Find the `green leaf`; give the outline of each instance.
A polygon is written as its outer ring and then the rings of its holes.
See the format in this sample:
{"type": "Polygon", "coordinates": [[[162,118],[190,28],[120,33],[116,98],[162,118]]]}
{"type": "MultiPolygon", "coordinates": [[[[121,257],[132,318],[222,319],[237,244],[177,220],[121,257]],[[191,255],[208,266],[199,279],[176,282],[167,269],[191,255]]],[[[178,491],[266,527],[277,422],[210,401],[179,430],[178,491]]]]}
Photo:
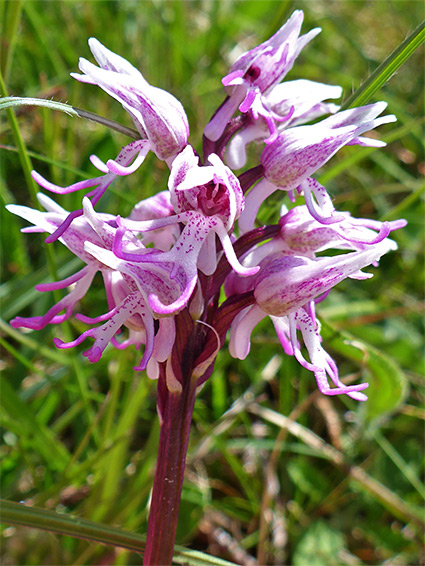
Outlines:
{"type": "Polygon", "coordinates": [[[366,104],[372,97],[391,77],[397,70],[413,53],[425,40],[425,20],[388,56],[368,78],[341,106],[341,110],[347,109],[355,105],[360,106],[366,104]]]}
{"type": "MultiPolygon", "coordinates": [[[[143,553],[146,537],[104,524],[97,523],[80,518],[58,513],[5,500],[1,500],[0,515],[0,522],[36,528],[63,535],[67,535],[112,546],[124,548],[136,552],[143,553]]],[[[234,566],[233,563],[196,551],[191,551],[179,546],[175,546],[175,555],[172,562],[192,566],[234,566]]]]}
{"type": "Polygon", "coordinates": [[[24,106],[39,106],[63,112],[73,117],[78,117],[99,123],[109,128],[117,131],[135,139],[140,139],[140,135],[135,129],[129,128],[118,123],[88,111],[74,107],[70,105],[52,100],[20,97],[4,97],[0,99],[0,111],[9,108],[24,106]]]}

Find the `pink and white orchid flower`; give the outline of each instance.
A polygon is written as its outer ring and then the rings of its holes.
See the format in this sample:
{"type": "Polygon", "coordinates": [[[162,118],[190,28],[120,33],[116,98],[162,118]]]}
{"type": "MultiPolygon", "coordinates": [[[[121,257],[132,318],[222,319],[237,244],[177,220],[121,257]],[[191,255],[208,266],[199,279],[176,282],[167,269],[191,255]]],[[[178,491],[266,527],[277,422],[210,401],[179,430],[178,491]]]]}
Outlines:
{"type": "MultiPolygon", "coordinates": [[[[102,253],[92,254],[92,249],[105,253],[112,248],[116,226],[115,219],[112,215],[98,214],[95,222],[90,223],[86,216],[76,218],[59,239],[66,247],[86,264],[81,270],[61,281],[38,285],[36,289],[42,292],[63,289],[72,286],[72,290],[43,316],[27,318],[17,317],[10,322],[12,326],[39,330],[50,324],[59,324],[71,316],[80,300],[85,296],[97,272],[101,273],[103,277],[109,309],[107,313],[94,318],[90,318],[80,314],[75,315],[80,320],[88,324],[104,323],[102,325],[85,331],[75,340],[69,343],[63,343],[58,337],[54,341],[58,348],[68,348],[78,345],[88,337],[94,338],[94,345],[83,354],[92,362],[98,361],[109,342],[120,349],[134,343],[137,347],[145,343],[145,350],[141,363],[136,369],[141,370],[145,369],[154,352],[157,339],[154,332],[154,316],[147,304],[145,288],[140,289],[132,276],[111,267],[102,261],[102,253]],[[121,332],[122,325],[129,329],[129,337],[123,342],[119,342],[115,336],[121,332]]],[[[33,227],[22,229],[26,232],[46,232],[53,233],[69,214],[45,195],[39,194],[39,200],[48,212],[43,212],[22,206],[8,205],[8,210],[32,223],[33,227]]],[[[130,233],[126,235],[124,246],[131,251],[143,249],[143,245],[130,233]]],[[[167,343],[169,353],[173,342],[171,338],[167,343]]],[[[163,336],[158,334],[163,342],[163,336]]]]}
{"type": "Polygon", "coordinates": [[[204,133],[207,138],[213,141],[218,140],[237,108],[243,113],[250,112],[254,119],[263,118],[266,122],[270,132],[270,142],[275,138],[276,129],[275,122],[285,120],[283,116],[273,113],[264,97],[275,85],[279,83],[292,68],[295,60],[306,44],[320,32],[320,28],[316,28],[299,38],[303,17],[303,11],[296,10],[288,21],[268,40],[251,50],[239,56],[230,68],[229,72],[222,80],[228,97],[205,128],[204,133]]]}
{"type": "MultiPolygon", "coordinates": [[[[263,105],[270,109],[270,114],[276,117],[277,125],[274,140],[281,131],[306,123],[326,114],[333,114],[339,110],[339,106],[323,102],[328,99],[340,98],[343,89],[338,86],[332,86],[302,79],[284,82],[273,87],[263,98],[263,105]]],[[[243,128],[234,135],[227,146],[226,155],[226,163],[233,169],[239,169],[247,163],[246,146],[253,141],[270,140],[270,128],[268,122],[261,116],[256,117],[248,114],[249,118],[243,128]]]]}
{"type": "Polygon", "coordinates": [[[189,128],[186,114],[180,102],[169,93],[149,84],[140,72],[127,61],[105,47],[96,38],[89,38],[89,46],[93,55],[99,65],[99,67],[80,57],[79,67],[83,74],[71,73],[72,76],[81,82],[97,85],[114,98],[119,101],[132,118],[136,127],[142,138],[147,138],[150,148],[160,160],[167,160],[174,157],[186,146],[189,133],[189,128]]]}
{"type": "Polygon", "coordinates": [[[47,213],[11,204],[8,209],[33,224],[26,232],[48,232],[47,243],[58,239],[85,264],[81,270],[61,281],[37,286],[40,291],[70,288],[69,293],[43,315],[31,318],[17,317],[10,324],[36,330],[69,318],[85,295],[97,271],[102,274],[109,312],[93,318],[77,314],[79,321],[95,325],[67,344],[55,338],[58,348],[71,348],[92,337],[95,343],[85,354],[90,361],[98,361],[109,342],[118,348],[144,345],[143,359],[137,369],[147,369],[149,377],[159,377],[159,406],[163,411],[166,392],[179,393],[183,383],[182,364],[188,350],[193,364],[191,375],[200,387],[211,373],[216,356],[230,327],[230,353],[241,359],[249,353],[252,328],[269,315],[285,351],[314,373],[320,390],[329,395],[343,393],[363,401],[365,384],[346,387],[341,383],[335,363],[322,347],[314,305],[344,278],[369,278],[361,269],[376,264],[382,255],[397,248],[389,233],[406,225],[403,220],[384,222],[353,218],[348,212],[337,213],[326,190],[313,176],[342,146],[357,144],[376,148],[386,144],[362,136],[365,132],[396,119],[391,115],[379,117],[387,105],[382,102],[343,111],[328,101],[341,96],[341,88],[305,80],[283,81],[302,49],[321,31],[317,28],[300,37],[303,13],[297,10],[270,39],[239,56],[222,81],[227,97],[204,130],[203,161],[188,142],[189,130],[186,113],[176,97],[149,84],[137,69],[93,38],[88,43],[98,65],[79,59],[80,74],[71,73],[80,82],[97,85],[118,101],[131,117],[141,138],[122,147],[116,158],[102,162],[96,155],[89,158],[101,175],[60,188],[33,171],[33,179],[46,190],[60,195],[85,190],[81,208],[69,213],[43,195],[39,197],[47,213]],[[137,202],[128,218],[96,212],[94,208],[115,177],[135,174],[150,150],[169,167],[168,189],[137,202]],[[278,190],[287,192],[292,201],[302,193],[306,204],[283,211],[279,224],[254,228],[258,210],[267,197],[278,190]],[[236,176],[232,170],[245,166],[247,145],[253,141],[265,144],[260,163],[236,176]],[[309,356],[308,362],[304,357],[297,337],[301,335],[309,356]],[[311,126],[306,123],[326,114],[332,115],[311,126]],[[187,332],[187,346],[180,342],[180,331],[187,332]],[[338,250],[340,255],[321,255],[328,250],[338,250]],[[223,286],[227,299],[221,303],[223,286]],[[242,115],[231,119],[238,108],[242,115]],[[120,337],[124,326],[128,337],[120,337]]]}
{"type": "Polygon", "coordinates": [[[274,142],[266,146],[261,156],[264,178],[256,184],[246,197],[246,206],[239,223],[240,230],[245,231],[252,229],[259,208],[266,198],[278,190],[291,192],[295,189],[304,195],[310,214],[321,223],[328,224],[341,221],[342,217],[336,213],[326,189],[310,176],[321,167],[343,146],[357,144],[373,147],[380,147],[386,144],[378,140],[362,137],[362,134],[382,124],[393,122],[397,119],[392,115],[378,117],[387,106],[384,101],[366,106],[339,112],[313,125],[301,126],[282,131],[274,142]]]}
{"type": "Polygon", "coordinates": [[[243,294],[252,289],[255,299],[255,304],[246,308],[238,314],[232,322],[229,349],[231,355],[243,360],[250,352],[250,338],[253,328],[268,315],[273,323],[282,346],[288,355],[294,355],[303,367],[314,372],[320,392],[330,395],[345,393],[357,400],[365,400],[366,396],[359,392],[368,385],[346,387],[340,381],[335,363],[322,347],[319,329],[314,310],[314,304],[320,298],[326,296],[330,289],[345,278],[364,279],[372,276],[360,270],[369,265],[376,265],[381,256],[397,247],[394,241],[387,238],[389,232],[404,226],[405,220],[383,223],[351,218],[348,213],[343,213],[345,220],[338,225],[324,226],[311,218],[305,205],[289,210],[280,220],[281,230],[278,236],[245,255],[243,263],[247,265],[260,264],[260,270],[257,275],[242,280],[232,272],[228,277],[225,287],[227,295],[243,294]],[[316,257],[316,253],[330,248],[353,251],[330,257],[316,257]],[[300,331],[310,357],[310,363],[303,357],[297,337],[297,331],[300,331]],[[336,388],[330,388],[326,376],[330,377],[336,388]]]}
{"type": "Polygon", "coordinates": [[[217,259],[215,236],[218,236],[227,259],[234,270],[242,276],[248,276],[258,272],[258,266],[247,268],[240,264],[233,249],[229,233],[242,210],[244,201],[239,181],[214,153],[209,156],[209,165],[198,166],[199,159],[188,145],[175,159],[172,165],[169,182],[171,199],[176,215],[144,222],[119,218],[118,223],[123,230],[118,232],[114,250],[115,255],[123,260],[152,266],[153,270],[162,266],[171,266],[170,277],[181,282],[183,290],[178,299],[169,304],[165,304],[155,295],[149,296],[149,303],[153,311],[160,315],[177,312],[186,306],[195,288],[198,277],[197,269],[210,276],[216,269],[217,259]],[[156,251],[139,254],[123,253],[120,238],[127,230],[142,233],[181,222],[185,226],[179,238],[170,251],[164,253],[156,251]]]}

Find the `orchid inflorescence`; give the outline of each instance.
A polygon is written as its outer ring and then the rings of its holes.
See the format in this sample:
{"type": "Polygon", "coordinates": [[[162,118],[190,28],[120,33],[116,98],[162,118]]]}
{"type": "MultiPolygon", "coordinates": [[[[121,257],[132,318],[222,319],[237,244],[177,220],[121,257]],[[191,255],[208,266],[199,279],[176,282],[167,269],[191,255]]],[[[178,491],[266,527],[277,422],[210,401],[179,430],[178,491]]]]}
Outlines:
{"type": "Polygon", "coordinates": [[[301,365],[314,373],[320,392],[328,395],[345,394],[362,402],[367,383],[347,386],[340,381],[335,362],[323,347],[314,305],[325,297],[330,289],[345,278],[362,279],[372,277],[361,269],[376,264],[382,255],[398,247],[388,233],[405,225],[403,220],[388,222],[352,218],[348,212],[337,212],[326,189],[312,175],[346,144],[378,147],[386,144],[362,135],[375,127],[395,120],[394,115],[380,116],[387,105],[382,102],[342,111],[331,100],[341,96],[342,88],[305,80],[282,81],[307,43],[320,32],[317,28],[300,37],[303,13],[297,10],[273,37],[238,57],[222,81],[227,95],[204,130],[202,158],[190,144],[188,120],[181,104],[171,94],[149,84],[137,69],[92,38],[88,43],[98,66],[82,58],[78,64],[82,74],[71,74],[79,81],[99,86],[118,101],[131,116],[140,137],[122,148],[117,157],[104,162],[92,155],[91,162],[100,172],[99,176],[62,188],[51,183],[34,171],[33,178],[43,189],[60,195],[87,189],[80,209],[70,213],[41,193],[38,197],[46,212],[10,204],[8,209],[33,224],[23,232],[49,232],[48,242],[59,240],[86,264],[80,270],[62,281],[36,286],[40,292],[69,288],[69,292],[43,316],[12,319],[11,326],[37,329],[69,319],[90,286],[97,271],[102,274],[109,311],[93,319],[78,313],[76,318],[91,327],[70,343],[53,340],[59,349],[71,348],[90,338],[95,341],[85,354],[92,363],[98,361],[109,343],[118,348],[144,345],[144,354],[136,370],[146,370],[150,378],[162,377],[169,391],[179,391],[182,386],[182,364],[196,378],[198,387],[211,375],[214,362],[230,328],[229,352],[233,357],[243,359],[249,354],[252,329],[265,317],[270,317],[285,353],[294,356],[301,365]],[[116,177],[134,174],[151,151],[170,168],[168,188],[136,204],[128,218],[94,211],[95,205],[116,177]],[[256,215],[265,199],[278,190],[287,192],[289,209],[283,206],[278,224],[259,227],[256,215]],[[197,328],[190,359],[182,359],[184,349],[178,341],[182,321],[197,328]],[[244,170],[247,160],[247,147],[252,143],[264,144],[259,165],[244,170]],[[303,353],[301,337],[309,358],[303,353]]]}

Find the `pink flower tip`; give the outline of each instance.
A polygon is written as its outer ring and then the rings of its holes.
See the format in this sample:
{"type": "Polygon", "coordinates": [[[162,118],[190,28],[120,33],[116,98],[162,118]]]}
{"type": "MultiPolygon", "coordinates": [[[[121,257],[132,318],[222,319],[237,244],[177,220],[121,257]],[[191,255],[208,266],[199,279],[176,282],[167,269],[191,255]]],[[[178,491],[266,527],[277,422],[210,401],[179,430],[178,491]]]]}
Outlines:
{"type": "Polygon", "coordinates": [[[350,394],[351,398],[352,398],[357,401],[363,402],[368,400],[368,399],[367,395],[364,394],[359,392],[355,392],[350,394]]]}
{"type": "Polygon", "coordinates": [[[33,330],[40,330],[45,327],[47,323],[44,323],[43,317],[37,317],[25,318],[19,316],[10,321],[10,325],[14,328],[27,328],[33,330]]]}
{"type": "Polygon", "coordinates": [[[82,354],[88,358],[90,362],[94,363],[100,360],[100,359],[102,355],[102,349],[98,347],[93,347],[82,354]]]}

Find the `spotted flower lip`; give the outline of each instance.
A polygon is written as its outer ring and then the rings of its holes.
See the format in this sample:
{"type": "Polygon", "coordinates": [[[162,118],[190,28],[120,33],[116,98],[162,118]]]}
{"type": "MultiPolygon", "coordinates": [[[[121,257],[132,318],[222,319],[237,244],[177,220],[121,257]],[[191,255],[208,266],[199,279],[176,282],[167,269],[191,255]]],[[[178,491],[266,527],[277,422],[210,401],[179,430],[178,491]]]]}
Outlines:
{"type": "Polygon", "coordinates": [[[255,326],[267,316],[271,319],[286,355],[293,355],[302,366],[314,373],[320,391],[327,395],[345,394],[358,401],[366,401],[366,396],[361,392],[368,384],[345,386],[339,379],[336,364],[322,346],[319,328],[315,315],[315,303],[324,299],[332,287],[347,277],[355,279],[364,279],[372,276],[360,270],[369,265],[375,265],[382,255],[397,248],[396,242],[388,238],[389,233],[407,225],[405,220],[385,222],[352,217],[348,212],[341,212],[342,220],[338,223],[324,225],[313,218],[305,204],[288,210],[282,206],[279,232],[269,241],[250,250],[241,258],[244,265],[260,264],[259,274],[243,279],[232,273],[228,274],[225,284],[226,296],[231,297],[252,291],[256,302],[239,313],[231,324],[229,351],[234,358],[245,359],[250,350],[250,336],[255,326]],[[309,355],[310,361],[305,360],[297,336],[301,336],[309,355]],[[345,252],[328,257],[315,255],[330,249],[345,252]],[[334,384],[330,388],[329,381],[334,384]]]}
{"type": "Polygon", "coordinates": [[[83,74],[71,73],[72,76],[81,82],[97,85],[114,98],[119,101],[132,118],[142,138],[147,138],[150,143],[150,148],[160,160],[166,160],[174,157],[186,146],[189,133],[189,128],[186,114],[180,102],[171,94],[148,83],[140,72],[127,61],[106,48],[96,38],[90,38],[89,46],[99,66],[98,67],[81,57],[79,67],[83,74]]]}
{"type": "MultiPolygon", "coordinates": [[[[142,370],[146,369],[147,364],[152,355],[154,344],[154,327],[153,318],[145,304],[140,294],[137,290],[132,292],[129,289],[123,300],[108,312],[100,317],[89,319],[85,317],[78,317],[84,322],[103,322],[102,325],[88,330],[84,332],[76,339],[65,344],[60,338],[54,338],[54,343],[58,349],[66,349],[74,347],[80,344],[88,337],[94,338],[94,343],[92,347],[83,354],[93,363],[99,361],[107,345],[114,340],[115,335],[119,332],[121,327],[125,324],[129,324],[131,329],[134,331],[134,320],[137,316],[140,320],[138,324],[138,337],[127,340],[126,346],[132,343],[138,344],[145,343],[146,345],[144,354],[139,366],[133,369],[142,370]]],[[[115,343],[119,348],[124,344],[115,343]]],[[[126,283],[122,280],[122,284],[126,283]]]]}
{"type": "MultiPolygon", "coordinates": [[[[332,396],[345,394],[357,401],[366,401],[367,397],[362,391],[368,387],[368,383],[362,383],[355,385],[347,386],[340,381],[336,364],[329,354],[323,348],[316,318],[314,312],[314,304],[310,303],[305,307],[301,307],[291,314],[279,317],[270,316],[280,342],[286,354],[295,357],[302,367],[314,373],[319,391],[323,394],[332,396]],[[298,340],[298,331],[301,334],[310,358],[310,362],[306,360],[301,351],[301,346],[298,340]],[[329,378],[333,386],[329,386],[329,378]]],[[[245,359],[250,351],[250,340],[251,334],[256,325],[268,316],[257,304],[245,309],[238,314],[231,325],[229,347],[229,351],[233,358],[245,359]]]]}
{"type": "Polygon", "coordinates": [[[181,294],[171,302],[165,302],[153,293],[149,297],[149,304],[152,310],[159,315],[166,315],[178,312],[185,307],[195,289],[198,278],[197,269],[207,275],[211,275],[217,267],[216,235],[220,241],[225,255],[234,270],[242,276],[250,276],[258,271],[258,266],[244,267],[238,260],[233,248],[229,233],[243,208],[244,199],[238,179],[222,162],[215,154],[210,154],[208,164],[200,166],[198,157],[191,146],[187,146],[173,161],[169,178],[170,200],[177,214],[148,221],[136,221],[129,219],[118,219],[119,228],[113,250],[116,257],[127,262],[133,262],[139,266],[168,269],[172,266],[169,276],[173,279],[177,277],[181,284],[181,294]],[[185,224],[184,228],[172,249],[164,253],[156,250],[149,253],[129,254],[122,250],[120,237],[127,231],[142,233],[178,223],[185,224]]]}
{"type": "MultiPolygon", "coordinates": [[[[282,346],[288,355],[294,355],[299,363],[314,374],[320,391],[327,395],[345,394],[360,402],[368,399],[361,391],[368,387],[367,383],[350,386],[346,386],[340,381],[336,364],[322,346],[319,329],[314,310],[314,301],[344,279],[348,277],[359,279],[370,278],[361,269],[377,261],[379,257],[391,249],[396,249],[396,244],[391,240],[386,239],[377,244],[371,245],[365,250],[351,252],[334,257],[320,257],[313,259],[292,253],[264,250],[267,244],[258,248],[260,255],[264,254],[260,272],[250,280],[256,303],[242,311],[234,320],[231,327],[229,350],[232,356],[243,359],[247,356],[250,350],[250,338],[253,328],[267,316],[271,318],[282,346]],[[299,330],[310,357],[310,361],[305,360],[296,335],[299,330]],[[328,379],[333,383],[335,387],[330,387],[328,379]]],[[[227,288],[231,292],[240,292],[234,279],[227,288]]],[[[244,291],[247,287],[247,282],[242,282],[244,291]]]]}

